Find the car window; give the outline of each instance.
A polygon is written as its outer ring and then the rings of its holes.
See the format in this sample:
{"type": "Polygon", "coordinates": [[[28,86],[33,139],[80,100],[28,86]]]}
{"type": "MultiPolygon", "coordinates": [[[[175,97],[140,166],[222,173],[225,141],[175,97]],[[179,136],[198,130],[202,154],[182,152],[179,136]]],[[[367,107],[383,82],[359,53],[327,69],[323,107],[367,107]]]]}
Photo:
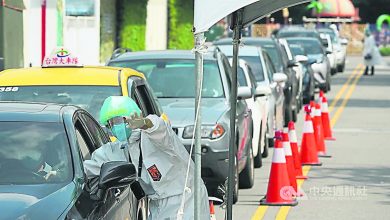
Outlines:
{"type": "Polygon", "coordinates": [[[228,87],[229,88],[231,88],[232,82],[232,77],[231,79],[233,72],[232,68],[231,66],[227,59],[223,58],[222,60],[223,64],[223,67],[225,71],[224,74],[225,72],[225,77],[227,81],[228,87]]]}
{"type": "Polygon", "coordinates": [[[242,67],[238,67],[237,78],[238,82],[240,86],[248,86],[248,84],[245,77],[244,71],[242,67]]]}
{"type": "Polygon", "coordinates": [[[261,61],[259,56],[241,56],[238,58],[245,60],[251,68],[255,77],[256,81],[257,82],[261,82],[265,80],[264,77],[263,69],[261,61]]]}
{"type": "Polygon", "coordinates": [[[323,54],[324,52],[322,48],[322,46],[320,42],[319,41],[311,40],[306,40],[304,41],[292,39],[287,41],[290,43],[297,44],[298,44],[302,46],[305,50],[308,55],[314,55],[323,54]]]}
{"type": "Polygon", "coordinates": [[[12,87],[18,89],[13,92],[4,92],[0,93],[0,101],[18,101],[41,102],[49,103],[68,104],[75,105],[80,107],[88,111],[95,119],[99,119],[99,112],[102,105],[105,99],[110,96],[121,95],[121,90],[119,86],[71,86],[68,85],[64,86],[28,86],[12,87]]]}
{"type": "Polygon", "coordinates": [[[70,181],[73,177],[73,170],[69,143],[67,137],[63,124],[59,123],[43,122],[0,122],[0,185],[5,184],[23,184],[37,184],[56,183],[70,181]]]}
{"type": "Polygon", "coordinates": [[[142,105],[144,106],[145,110],[144,115],[155,114],[156,110],[157,111],[155,106],[153,100],[149,94],[149,93],[145,85],[138,85],[136,89],[136,93],[140,98],[142,101],[142,105]]]}
{"type": "MultiPolygon", "coordinates": [[[[144,73],[154,93],[157,98],[191,98],[195,97],[195,59],[156,59],[158,60],[149,59],[147,60],[134,60],[119,62],[113,62],[109,65],[117,66],[130,67],[138,71],[144,70],[144,73]],[[154,66],[154,68],[147,70],[143,69],[144,65],[149,66],[154,66]]],[[[204,63],[204,78],[202,96],[206,98],[216,98],[225,97],[219,68],[216,61],[205,60],[204,63]]]]}
{"type": "Polygon", "coordinates": [[[264,58],[266,66],[268,71],[267,72],[267,76],[269,80],[269,82],[272,82],[273,80],[273,74],[277,72],[276,71],[274,66],[272,62],[267,53],[264,53],[264,58]]]}
{"type": "Polygon", "coordinates": [[[85,140],[81,134],[79,130],[80,129],[76,129],[76,135],[77,141],[79,145],[80,150],[83,160],[89,160],[91,158],[91,154],[88,148],[87,144],[85,140]]]}
{"type": "Polygon", "coordinates": [[[94,148],[96,149],[98,148],[109,141],[108,137],[107,136],[104,132],[99,124],[92,118],[88,115],[84,113],[81,113],[80,116],[90,136],[93,140],[94,148]]]}
{"type": "Polygon", "coordinates": [[[256,88],[256,81],[251,68],[249,65],[247,67],[248,73],[250,80],[251,86],[252,88],[256,88]]]}
{"type": "Polygon", "coordinates": [[[83,160],[87,160],[90,159],[92,153],[95,149],[93,140],[90,138],[88,133],[84,127],[80,119],[76,119],[75,126],[75,128],[76,136],[80,151],[83,160]]]}
{"type": "Polygon", "coordinates": [[[272,44],[268,44],[261,47],[269,54],[269,55],[272,61],[277,69],[283,69],[283,66],[282,61],[280,55],[278,51],[278,48],[274,45],[272,44]]]}

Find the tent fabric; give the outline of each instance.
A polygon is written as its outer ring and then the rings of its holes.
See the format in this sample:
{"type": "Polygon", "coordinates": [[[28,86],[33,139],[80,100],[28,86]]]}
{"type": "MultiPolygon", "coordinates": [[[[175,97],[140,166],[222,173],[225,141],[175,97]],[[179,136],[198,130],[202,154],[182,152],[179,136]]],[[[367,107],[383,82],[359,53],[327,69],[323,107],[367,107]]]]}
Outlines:
{"type": "Polygon", "coordinates": [[[194,20],[195,34],[207,31],[211,27],[216,23],[225,17],[237,10],[259,0],[200,0],[195,0],[194,5],[194,20]]]}
{"type": "Polygon", "coordinates": [[[195,34],[207,31],[211,27],[216,23],[225,17],[231,14],[241,8],[245,9],[244,10],[243,17],[243,26],[248,25],[260,19],[269,14],[287,7],[307,2],[310,0],[211,0],[213,1],[205,0],[195,0],[194,6],[194,22],[195,34]]]}
{"type": "Polygon", "coordinates": [[[246,26],[251,24],[261,19],[267,15],[274,12],[278,11],[284,8],[289,7],[307,2],[309,2],[309,0],[261,0],[244,7],[243,20],[243,25],[246,26]]]}
{"type": "Polygon", "coordinates": [[[319,0],[319,2],[323,4],[324,7],[322,11],[318,14],[314,10],[313,14],[320,17],[353,17],[356,15],[355,8],[353,4],[350,0],[319,0]]]}

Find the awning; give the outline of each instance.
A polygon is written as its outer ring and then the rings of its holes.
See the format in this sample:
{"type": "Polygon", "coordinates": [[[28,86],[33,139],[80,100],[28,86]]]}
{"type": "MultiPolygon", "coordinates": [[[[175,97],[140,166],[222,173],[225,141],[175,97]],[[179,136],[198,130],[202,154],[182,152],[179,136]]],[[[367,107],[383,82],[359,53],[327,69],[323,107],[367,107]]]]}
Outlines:
{"type": "Polygon", "coordinates": [[[194,20],[195,34],[207,31],[208,29],[220,20],[229,15],[240,8],[244,8],[243,19],[243,24],[248,25],[262,18],[268,14],[278,11],[284,8],[307,2],[310,0],[211,0],[195,0],[194,16],[194,20]]]}

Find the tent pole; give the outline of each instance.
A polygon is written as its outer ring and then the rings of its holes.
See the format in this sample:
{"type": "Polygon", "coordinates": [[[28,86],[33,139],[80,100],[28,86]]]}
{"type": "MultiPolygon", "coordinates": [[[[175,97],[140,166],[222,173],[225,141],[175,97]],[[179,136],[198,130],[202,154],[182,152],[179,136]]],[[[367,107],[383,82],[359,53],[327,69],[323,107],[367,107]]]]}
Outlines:
{"type": "Polygon", "coordinates": [[[227,220],[232,220],[233,193],[235,186],[236,181],[235,176],[235,171],[237,164],[235,164],[236,150],[236,128],[236,116],[237,94],[237,76],[238,58],[238,54],[241,35],[242,24],[242,12],[243,11],[239,10],[233,13],[233,51],[232,74],[232,82],[230,98],[230,127],[229,164],[228,183],[227,206],[227,220]]]}
{"type": "Polygon", "coordinates": [[[200,100],[201,94],[201,89],[203,77],[203,54],[198,50],[203,46],[204,38],[204,32],[195,35],[195,48],[196,70],[196,85],[195,96],[196,94],[195,101],[195,114],[197,113],[199,115],[195,115],[196,122],[195,123],[195,135],[194,158],[195,163],[194,186],[194,219],[196,220],[200,220],[201,212],[205,210],[200,210],[201,204],[201,198],[202,200],[200,193],[201,181],[201,108],[199,108],[199,111],[196,111],[201,104],[200,100]]]}

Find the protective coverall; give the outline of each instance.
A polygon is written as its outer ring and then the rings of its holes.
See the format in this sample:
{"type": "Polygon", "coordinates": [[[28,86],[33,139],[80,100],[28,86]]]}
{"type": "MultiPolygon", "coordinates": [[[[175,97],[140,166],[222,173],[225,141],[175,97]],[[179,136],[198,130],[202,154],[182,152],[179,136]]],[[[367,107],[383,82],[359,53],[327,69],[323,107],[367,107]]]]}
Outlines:
{"type": "MultiPolygon", "coordinates": [[[[155,115],[150,115],[146,117],[152,121],[153,127],[143,130],[139,129],[133,130],[128,142],[120,142],[108,143],[99,148],[92,154],[91,159],[84,162],[84,169],[89,179],[100,174],[100,168],[103,163],[110,161],[128,161],[129,153],[133,164],[138,165],[140,152],[139,143],[141,147],[143,159],[140,183],[143,189],[150,200],[149,207],[150,215],[148,219],[157,220],[176,220],[177,214],[180,207],[185,181],[185,177],[188,161],[190,161],[190,169],[187,187],[191,189],[186,195],[183,219],[190,220],[194,220],[194,190],[193,186],[194,178],[194,163],[189,158],[189,154],[176,135],[167,123],[159,117],[155,115]]],[[[207,190],[203,183],[201,189],[202,206],[201,207],[201,219],[208,220],[210,219],[207,190]]]]}
{"type": "Polygon", "coordinates": [[[369,54],[371,55],[371,59],[365,59],[365,66],[366,64],[365,75],[369,74],[368,73],[369,67],[371,67],[371,73],[373,76],[374,72],[374,66],[377,65],[381,64],[381,56],[378,47],[376,46],[376,42],[374,37],[371,33],[367,34],[365,39],[364,42],[363,57],[365,57],[369,54]]]}

